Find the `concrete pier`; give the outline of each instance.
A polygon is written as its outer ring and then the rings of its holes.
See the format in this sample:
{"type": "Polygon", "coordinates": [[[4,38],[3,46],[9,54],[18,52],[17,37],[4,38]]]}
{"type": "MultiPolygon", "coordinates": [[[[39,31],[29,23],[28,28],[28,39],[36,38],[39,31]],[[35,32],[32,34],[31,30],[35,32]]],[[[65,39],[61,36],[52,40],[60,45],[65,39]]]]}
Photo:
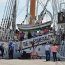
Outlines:
{"type": "Polygon", "coordinates": [[[37,60],[20,60],[16,59],[18,60],[0,60],[0,65],[65,65],[65,62],[63,61],[56,61],[58,62],[48,61],[47,62],[44,60],[39,60],[41,59],[37,60]]]}

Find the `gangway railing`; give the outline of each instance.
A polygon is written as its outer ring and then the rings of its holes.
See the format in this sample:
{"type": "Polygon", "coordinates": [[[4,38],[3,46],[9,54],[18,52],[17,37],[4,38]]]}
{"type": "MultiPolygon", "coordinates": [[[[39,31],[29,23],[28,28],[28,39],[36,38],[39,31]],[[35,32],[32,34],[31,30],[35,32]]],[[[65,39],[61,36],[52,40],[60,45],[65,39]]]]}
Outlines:
{"type": "Polygon", "coordinates": [[[59,47],[58,52],[59,58],[64,59],[65,59],[65,41],[63,41],[63,43],[62,41],[60,45],[59,43],[59,47]]]}
{"type": "Polygon", "coordinates": [[[47,42],[50,42],[56,39],[54,37],[53,34],[54,33],[49,33],[45,35],[44,35],[34,38],[29,39],[22,41],[22,48],[25,49],[30,48],[31,47],[31,43],[29,42],[33,41],[35,44],[35,46],[38,46],[43,44],[47,42]]]}

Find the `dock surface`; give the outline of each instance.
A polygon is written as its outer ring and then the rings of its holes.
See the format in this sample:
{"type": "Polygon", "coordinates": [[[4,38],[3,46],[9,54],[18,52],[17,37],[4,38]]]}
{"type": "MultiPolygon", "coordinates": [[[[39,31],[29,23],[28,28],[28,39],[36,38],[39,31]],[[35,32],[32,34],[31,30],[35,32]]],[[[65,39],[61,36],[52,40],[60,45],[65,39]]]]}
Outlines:
{"type": "Polygon", "coordinates": [[[47,62],[44,60],[39,60],[41,59],[37,60],[6,60],[2,59],[1,61],[0,59],[0,65],[65,65],[65,61],[56,61],[58,62],[48,61],[47,62]]]}

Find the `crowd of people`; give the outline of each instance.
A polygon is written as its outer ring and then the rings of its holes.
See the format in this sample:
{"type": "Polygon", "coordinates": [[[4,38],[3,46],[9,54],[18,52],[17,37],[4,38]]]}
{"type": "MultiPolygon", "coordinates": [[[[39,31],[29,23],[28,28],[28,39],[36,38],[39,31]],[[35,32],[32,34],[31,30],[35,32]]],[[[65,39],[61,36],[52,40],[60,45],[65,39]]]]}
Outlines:
{"type": "MultiPolygon", "coordinates": [[[[45,45],[45,51],[46,61],[50,61],[51,57],[52,57],[54,62],[58,60],[59,59],[60,60],[57,56],[58,49],[58,45],[54,42],[51,44],[50,45],[48,41],[45,45]]],[[[35,49],[34,44],[32,44],[33,49],[31,53],[31,59],[37,59],[35,58],[39,57],[39,55],[35,49]]],[[[33,43],[34,43],[34,42],[33,41],[33,43]]]]}
{"type": "Polygon", "coordinates": [[[52,52],[53,60],[56,61],[57,61],[57,55],[58,47],[54,41],[53,44],[50,46],[48,42],[45,46],[45,48],[46,60],[46,61],[50,61],[50,56],[52,52]]]}
{"type": "Polygon", "coordinates": [[[21,31],[23,32],[17,32],[17,31],[16,29],[16,34],[20,34],[18,35],[17,36],[18,40],[23,41],[21,40],[28,39],[34,38],[40,36],[41,36],[45,34],[49,33],[50,30],[47,28],[43,28],[45,29],[41,29],[36,31],[32,30],[34,31],[29,31],[25,33],[26,32],[21,31]]]}
{"type": "MultiPolygon", "coordinates": [[[[53,61],[57,61],[58,57],[57,59],[57,55],[58,47],[54,41],[51,45],[47,42],[45,45],[45,49],[46,61],[50,61],[51,55],[52,52],[53,61]]],[[[37,59],[37,58],[39,55],[37,51],[35,49],[34,42],[30,42],[32,46],[33,49],[30,54],[25,52],[24,50],[21,56],[22,59],[28,59],[26,58],[31,59],[37,59]]],[[[8,57],[9,59],[13,59],[14,57],[13,58],[14,51],[14,47],[13,42],[9,42],[8,47],[8,57]]],[[[1,55],[3,59],[4,54],[4,50],[5,50],[3,46],[3,42],[0,46],[0,52],[1,50],[0,57],[1,55]]]]}
{"type": "MultiPolygon", "coordinates": [[[[51,55],[52,52],[53,60],[56,61],[57,61],[57,57],[58,45],[57,47],[56,43],[53,42],[51,46],[48,42],[45,44],[45,49],[46,61],[50,61],[51,55]]],[[[48,33],[49,33],[49,29],[45,28],[44,30],[42,29],[41,29],[38,31],[28,31],[27,38],[28,39],[35,38],[35,37],[44,35],[48,33]]],[[[9,59],[13,59],[14,49],[14,47],[13,42],[9,42],[8,47],[8,57],[9,59]]],[[[39,56],[35,49],[34,44],[34,42],[31,42],[33,50],[32,50],[30,54],[27,54],[29,57],[29,58],[34,59],[35,59],[39,56]]],[[[16,31],[16,33],[19,33],[18,38],[21,42],[22,41],[25,39],[25,33],[24,32],[20,32],[16,31]]],[[[3,44],[1,44],[0,47],[1,52],[0,56],[4,57],[3,56],[4,54],[4,50],[5,50],[3,46],[3,44]]],[[[21,57],[26,59],[27,55],[26,57],[26,53],[24,50],[21,56],[21,57]]],[[[22,49],[18,49],[20,53],[20,51],[22,49]]]]}
{"type": "Polygon", "coordinates": [[[10,42],[8,46],[8,49],[6,50],[4,46],[4,43],[1,43],[0,46],[0,57],[3,58],[4,58],[5,55],[5,51],[9,51],[7,52],[9,53],[6,52],[8,55],[10,60],[11,59],[13,58],[13,50],[14,48],[12,44],[14,43],[10,42]]]}

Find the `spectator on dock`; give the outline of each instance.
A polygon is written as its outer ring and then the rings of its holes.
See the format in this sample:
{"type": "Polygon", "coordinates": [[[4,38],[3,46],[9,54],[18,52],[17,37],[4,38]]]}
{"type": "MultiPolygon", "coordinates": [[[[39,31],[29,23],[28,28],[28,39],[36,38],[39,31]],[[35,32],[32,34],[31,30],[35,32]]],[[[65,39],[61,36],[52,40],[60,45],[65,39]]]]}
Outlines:
{"type": "Polygon", "coordinates": [[[51,46],[51,51],[53,55],[53,60],[56,61],[57,61],[57,55],[58,45],[57,47],[56,43],[52,43],[54,44],[51,46]]]}
{"type": "Polygon", "coordinates": [[[35,49],[34,47],[31,53],[31,59],[37,59],[38,55],[38,54],[35,49]]]}
{"type": "Polygon", "coordinates": [[[48,42],[47,42],[45,46],[45,51],[46,57],[46,61],[50,61],[50,46],[48,42]]]}
{"type": "Polygon", "coordinates": [[[13,42],[12,41],[9,43],[8,50],[9,59],[13,59],[13,55],[14,51],[13,42]]]}
{"type": "Polygon", "coordinates": [[[4,51],[4,46],[3,48],[4,43],[3,43],[0,45],[1,55],[3,59],[4,51]]]}
{"type": "Polygon", "coordinates": [[[33,45],[32,46],[33,49],[31,53],[31,59],[37,59],[38,55],[38,53],[36,52],[34,44],[35,44],[33,41],[29,42],[33,45]]]}

